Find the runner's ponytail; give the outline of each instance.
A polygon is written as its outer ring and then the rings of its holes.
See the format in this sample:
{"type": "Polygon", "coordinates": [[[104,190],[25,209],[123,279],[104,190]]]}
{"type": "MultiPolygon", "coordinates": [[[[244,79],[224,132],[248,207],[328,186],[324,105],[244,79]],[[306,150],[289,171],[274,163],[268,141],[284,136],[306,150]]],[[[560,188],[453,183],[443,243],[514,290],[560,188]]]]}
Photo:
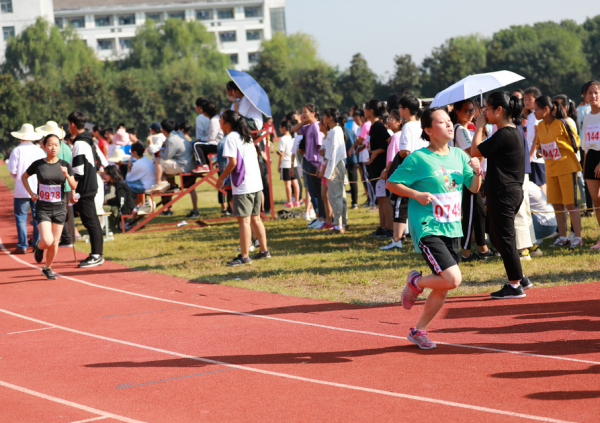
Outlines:
{"type": "Polygon", "coordinates": [[[223,120],[231,126],[232,130],[238,132],[244,142],[248,143],[252,142],[252,135],[251,130],[245,118],[238,113],[232,110],[226,110],[222,116],[223,120]]]}

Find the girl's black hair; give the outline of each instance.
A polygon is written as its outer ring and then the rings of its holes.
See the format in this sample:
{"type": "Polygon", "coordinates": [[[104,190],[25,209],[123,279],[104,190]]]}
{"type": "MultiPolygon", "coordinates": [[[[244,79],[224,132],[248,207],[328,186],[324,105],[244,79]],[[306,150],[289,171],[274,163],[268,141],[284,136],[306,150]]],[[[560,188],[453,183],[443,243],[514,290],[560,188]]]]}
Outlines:
{"type": "Polygon", "coordinates": [[[513,93],[517,93],[516,92],[520,93],[523,98],[525,96],[525,92],[521,89],[519,88],[514,90],[513,89],[513,93]]]}
{"type": "Polygon", "coordinates": [[[306,103],[308,104],[305,104],[304,108],[307,108],[311,113],[315,113],[315,117],[316,117],[318,121],[319,117],[317,107],[317,106],[311,103],[306,103]]]}
{"type": "Polygon", "coordinates": [[[124,181],[123,176],[117,166],[113,165],[109,165],[104,168],[104,173],[110,176],[114,184],[124,181]]]}
{"type": "MultiPolygon", "coordinates": [[[[226,88],[227,90],[238,91],[242,92],[241,91],[235,82],[231,81],[228,81],[226,85],[226,88]]],[[[204,108],[203,109],[204,111],[204,108]]]]}
{"type": "Polygon", "coordinates": [[[586,94],[589,88],[593,85],[596,85],[600,90],[600,81],[596,80],[591,80],[587,82],[582,86],[582,88],[581,93],[585,100],[585,98],[586,94]]]}
{"type": "Polygon", "coordinates": [[[495,110],[500,107],[502,107],[504,113],[507,118],[512,121],[521,118],[523,107],[523,101],[515,96],[511,96],[509,92],[505,91],[498,91],[494,92],[487,97],[486,101],[489,106],[495,110]]]}
{"type": "Polygon", "coordinates": [[[553,101],[549,96],[541,96],[535,99],[535,104],[542,109],[548,107],[550,112],[554,114],[556,110],[556,117],[560,119],[566,118],[564,111],[557,101],[553,101]]]}
{"type": "Polygon", "coordinates": [[[561,107],[564,111],[565,106],[567,108],[566,113],[567,117],[569,117],[575,122],[577,122],[578,113],[576,109],[575,105],[572,100],[570,100],[565,94],[560,94],[553,97],[553,102],[558,102],[561,107]]]}
{"type": "Polygon", "coordinates": [[[360,108],[358,108],[354,110],[353,118],[355,116],[364,117],[364,110],[360,108]]]}
{"type": "Polygon", "coordinates": [[[59,142],[59,147],[60,145],[60,139],[57,135],[53,134],[49,134],[40,140],[41,147],[45,148],[47,142],[50,138],[55,137],[59,142]]]}
{"type": "Polygon", "coordinates": [[[420,101],[414,95],[406,94],[399,101],[399,106],[403,108],[405,108],[409,110],[411,115],[417,115],[420,109],[420,101]]]}
{"type": "Polygon", "coordinates": [[[294,111],[287,114],[286,113],[285,120],[288,122],[293,126],[299,123],[295,117],[296,111],[294,111]]]}
{"type": "Polygon", "coordinates": [[[344,140],[347,141],[347,135],[344,129],[344,124],[342,114],[335,108],[327,108],[323,113],[324,116],[327,116],[333,119],[335,123],[341,127],[344,135],[344,140]]]}
{"type": "Polygon", "coordinates": [[[469,103],[473,104],[472,100],[468,99],[464,100],[462,100],[457,102],[453,104],[453,109],[449,114],[453,124],[456,125],[458,122],[458,115],[456,111],[458,110],[462,110],[463,105],[469,103]]]}
{"type": "Polygon", "coordinates": [[[96,131],[100,133],[102,136],[102,134],[104,131],[103,127],[99,125],[95,125],[92,129],[92,131],[96,131]]]}
{"type": "Polygon", "coordinates": [[[433,123],[433,114],[437,111],[441,110],[446,111],[445,109],[436,107],[428,108],[424,110],[420,119],[421,124],[421,128],[423,129],[422,133],[421,138],[427,141],[431,142],[429,135],[425,132],[424,128],[431,128],[433,123]]]}
{"type": "Polygon", "coordinates": [[[291,129],[292,125],[290,121],[286,120],[282,120],[280,124],[280,128],[284,130],[289,132],[291,129]]]}
{"type": "Polygon", "coordinates": [[[400,122],[400,129],[402,128],[405,122],[401,117],[399,109],[394,109],[390,111],[389,116],[396,120],[400,122]]]}
{"type": "Polygon", "coordinates": [[[202,105],[202,111],[208,115],[211,118],[218,114],[219,113],[219,109],[215,104],[210,102],[207,102],[202,105]]]}
{"type": "Polygon", "coordinates": [[[101,134],[104,138],[104,136],[107,132],[113,135],[115,134],[115,129],[113,127],[109,127],[105,129],[104,130],[101,134]]]}
{"type": "Polygon", "coordinates": [[[380,117],[386,109],[386,108],[385,104],[377,99],[373,99],[368,101],[365,105],[365,109],[368,109],[373,110],[375,117],[380,117]]]}
{"type": "Polygon", "coordinates": [[[233,110],[226,110],[222,115],[223,120],[231,126],[232,131],[235,131],[239,133],[243,141],[247,143],[253,143],[252,137],[251,130],[245,118],[238,113],[233,110]]]}

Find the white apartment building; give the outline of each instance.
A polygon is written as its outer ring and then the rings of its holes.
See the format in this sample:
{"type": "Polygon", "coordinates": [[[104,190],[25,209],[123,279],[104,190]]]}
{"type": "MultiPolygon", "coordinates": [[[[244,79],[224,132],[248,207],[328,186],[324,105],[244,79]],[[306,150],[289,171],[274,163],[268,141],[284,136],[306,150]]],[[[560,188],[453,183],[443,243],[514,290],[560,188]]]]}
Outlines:
{"type": "Polygon", "coordinates": [[[99,58],[111,60],[121,58],[127,55],[137,28],[149,19],[159,23],[168,18],[173,18],[191,21],[199,20],[215,35],[219,51],[229,56],[233,67],[239,70],[247,70],[258,60],[258,52],[261,41],[270,39],[275,32],[286,32],[285,13],[285,0],[54,0],[54,20],[56,25],[61,28],[68,24],[74,26],[86,43],[96,51],[99,58]]]}
{"type": "Polygon", "coordinates": [[[39,16],[45,16],[51,23],[54,19],[53,6],[52,0],[0,0],[0,25],[2,28],[2,37],[0,40],[0,62],[4,62],[4,57],[6,46],[6,41],[10,38],[18,34],[26,27],[34,23],[39,16]]]}

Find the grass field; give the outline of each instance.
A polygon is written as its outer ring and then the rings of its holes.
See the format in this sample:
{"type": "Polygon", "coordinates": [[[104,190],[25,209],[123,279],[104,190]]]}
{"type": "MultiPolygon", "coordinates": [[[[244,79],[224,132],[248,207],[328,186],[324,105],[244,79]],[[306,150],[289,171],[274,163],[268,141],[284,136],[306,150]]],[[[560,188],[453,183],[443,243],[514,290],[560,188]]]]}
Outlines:
{"type": "MultiPolygon", "coordinates": [[[[245,267],[227,268],[224,263],[238,254],[238,228],[235,222],[204,228],[196,228],[190,225],[178,230],[127,235],[115,234],[115,241],[104,243],[104,255],[106,259],[138,269],[185,278],[193,282],[218,284],[296,296],[367,305],[398,302],[407,273],[412,269],[430,272],[421,256],[414,252],[410,242],[400,251],[385,252],[378,249],[386,242],[367,237],[377,226],[378,218],[376,213],[370,213],[362,209],[349,211],[350,231],[344,235],[329,236],[317,231],[306,229],[306,222],[297,219],[265,222],[272,259],[259,261],[245,267]]],[[[546,240],[543,245],[544,256],[523,263],[524,272],[538,287],[600,281],[600,255],[588,249],[600,238],[600,233],[594,217],[583,218],[583,236],[585,247],[576,251],[550,248],[551,240],[546,240]]],[[[459,295],[489,292],[498,288],[506,281],[504,267],[498,258],[481,263],[460,265],[464,279],[463,284],[449,295],[459,295]]],[[[203,218],[221,217],[215,190],[207,184],[198,189],[199,210],[203,218]]],[[[157,218],[153,223],[190,221],[185,216],[192,207],[188,197],[175,205],[174,216],[157,218]]],[[[283,186],[273,165],[275,211],[280,210],[285,200],[283,186]]],[[[0,166],[0,178],[11,187],[13,182],[8,174],[6,166],[0,166]]],[[[76,246],[80,251],[89,252],[88,244],[80,243],[76,246]]],[[[364,202],[361,189],[360,202],[364,202]]],[[[80,232],[86,232],[79,224],[80,232]]]]}

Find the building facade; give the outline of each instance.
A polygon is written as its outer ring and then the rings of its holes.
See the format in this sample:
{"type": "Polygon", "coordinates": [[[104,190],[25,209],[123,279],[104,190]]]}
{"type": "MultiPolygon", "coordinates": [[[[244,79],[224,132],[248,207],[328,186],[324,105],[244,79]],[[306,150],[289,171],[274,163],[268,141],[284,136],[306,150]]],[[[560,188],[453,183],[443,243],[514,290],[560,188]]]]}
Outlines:
{"type": "Polygon", "coordinates": [[[275,32],[286,32],[285,15],[285,0],[54,0],[54,20],[59,29],[71,24],[89,46],[95,50],[99,58],[112,60],[124,57],[129,53],[132,38],[135,36],[137,27],[150,20],[160,23],[169,18],[191,21],[197,20],[202,22],[210,32],[214,33],[219,51],[229,56],[233,67],[239,70],[247,70],[257,61],[261,41],[270,39],[275,32]]]}
{"type": "Polygon", "coordinates": [[[0,41],[0,62],[4,62],[4,56],[7,40],[19,33],[26,27],[34,23],[38,17],[43,16],[51,22],[54,20],[53,5],[52,0],[0,0],[0,25],[2,28],[2,38],[0,41]]]}

